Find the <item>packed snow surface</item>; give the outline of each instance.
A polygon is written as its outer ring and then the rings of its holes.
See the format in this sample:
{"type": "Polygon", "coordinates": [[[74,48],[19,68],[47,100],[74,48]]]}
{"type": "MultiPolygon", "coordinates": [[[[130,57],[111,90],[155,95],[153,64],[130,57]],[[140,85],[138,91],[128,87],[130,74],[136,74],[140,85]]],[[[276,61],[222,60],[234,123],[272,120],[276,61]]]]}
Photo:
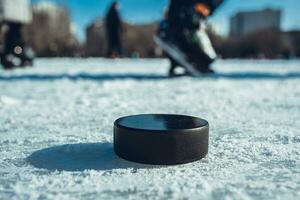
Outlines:
{"type": "Polygon", "coordinates": [[[213,68],[218,72],[212,76],[197,78],[184,77],[174,78],[167,78],[168,60],[124,60],[86,59],[39,59],[34,68],[19,69],[14,71],[5,71],[0,69],[0,199],[171,199],[290,199],[300,199],[300,61],[217,61],[213,68]],[[153,166],[137,164],[120,159],[114,154],[112,146],[112,128],[114,120],[122,116],[142,113],[170,113],[191,115],[207,119],[210,124],[210,147],[208,156],[203,160],[183,165],[169,166],[153,166]]]}

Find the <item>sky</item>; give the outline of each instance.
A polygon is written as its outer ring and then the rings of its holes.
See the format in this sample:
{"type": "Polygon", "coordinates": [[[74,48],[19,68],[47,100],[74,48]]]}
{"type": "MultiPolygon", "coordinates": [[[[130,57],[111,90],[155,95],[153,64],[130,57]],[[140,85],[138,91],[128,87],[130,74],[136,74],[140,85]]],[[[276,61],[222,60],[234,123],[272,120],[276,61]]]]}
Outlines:
{"type": "MultiPolygon", "coordinates": [[[[300,29],[300,0],[225,0],[225,2],[216,13],[209,21],[216,27],[217,32],[223,35],[227,35],[229,31],[229,18],[239,11],[256,10],[267,8],[272,8],[281,9],[283,13],[281,26],[283,30],[287,30],[300,29]]],[[[32,0],[32,3],[36,3],[44,1],[49,1],[64,5],[68,7],[71,13],[71,18],[76,28],[76,35],[80,41],[85,41],[85,29],[92,21],[99,17],[103,17],[105,14],[112,0],[32,0]]],[[[120,0],[121,4],[121,16],[125,21],[138,24],[143,24],[152,22],[161,19],[164,11],[168,3],[168,0],[120,0]]]]}

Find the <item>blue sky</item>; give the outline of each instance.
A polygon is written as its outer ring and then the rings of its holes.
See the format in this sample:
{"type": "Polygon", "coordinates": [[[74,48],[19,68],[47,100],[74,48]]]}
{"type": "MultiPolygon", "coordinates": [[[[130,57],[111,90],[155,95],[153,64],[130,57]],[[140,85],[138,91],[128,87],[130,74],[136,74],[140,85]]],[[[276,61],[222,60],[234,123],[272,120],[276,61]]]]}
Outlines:
{"type": "MultiPolygon", "coordinates": [[[[279,8],[283,10],[282,27],[283,30],[300,29],[300,0],[243,0],[227,0],[218,11],[210,20],[217,28],[218,32],[224,35],[228,34],[229,26],[229,18],[237,12],[241,10],[251,10],[262,9],[268,7],[275,8],[279,8]]],[[[71,10],[71,17],[77,29],[76,34],[81,41],[84,41],[85,37],[85,29],[88,24],[97,17],[105,15],[107,9],[110,4],[111,0],[32,0],[32,4],[43,1],[50,1],[65,5],[71,10]]],[[[147,23],[158,20],[162,17],[162,13],[168,2],[168,0],[120,0],[121,4],[121,14],[125,21],[135,23],[147,23]]]]}

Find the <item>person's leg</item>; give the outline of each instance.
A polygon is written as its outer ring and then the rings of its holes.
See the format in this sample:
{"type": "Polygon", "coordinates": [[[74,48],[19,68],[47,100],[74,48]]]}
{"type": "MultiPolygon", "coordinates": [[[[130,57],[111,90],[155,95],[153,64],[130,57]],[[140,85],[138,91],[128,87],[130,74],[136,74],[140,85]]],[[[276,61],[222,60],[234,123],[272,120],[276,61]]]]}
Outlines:
{"type": "Polygon", "coordinates": [[[109,46],[108,51],[109,57],[116,58],[122,56],[122,46],[120,37],[121,37],[119,33],[113,32],[109,34],[109,46]]]}
{"type": "Polygon", "coordinates": [[[107,30],[106,35],[107,43],[107,47],[106,56],[109,58],[113,56],[114,46],[114,39],[111,31],[107,30]]]}
{"type": "Polygon", "coordinates": [[[178,66],[175,60],[169,56],[168,57],[170,61],[170,65],[169,74],[170,77],[176,76],[175,71],[177,66],[178,66]]]}
{"type": "Polygon", "coordinates": [[[114,58],[118,58],[120,55],[120,49],[119,44],[114,41],[111,46],[111,56],[109,57],[114,58]]]}
{"type": "Polygon", "coordinates": [[[112,53],[112,46],[111,41],[110,43],[108,40],[107,45],[106,57],[109,57],[107,58],[111,57],[112,53]]]}
{"type": "Polygon", "coordinates": [[[20,50],[22,51],[21,47],[16,48],[20,42],[22,38],[21,33],[21,25],[16,23],[7,23],[8,29],[8,30],[5,35],[4,47],[4,51],[2,56],[1,57],[1,62],[3,65],[5,69],[10,69],[14,67],[16,67],[13,61],[15,59],[13,59],[16,54],[21,53],[20,50]],[[15,51],[18,50],[17,52],[15,51]]]}
{"type": "Polygon", "coordinates": [[[20,27],[21,28],[18,24],[14,23],[8,23],[7,26],[8,26],[8,30],[5,36],[5,40],[4,44],[5,44],[4,50],[5,54],[9,54],[14,52],[14,49],[20,39],[21,33],[20,27]]]}
{"type": "Polygon", "coordinates": [[[205,71],[210,72],[213,70],[210,70],[210,65],[214,62],[217,57],[217,55],[214,48],[213,47],[210,39],[206,31],[206,28],[202,26],[199,29],[194,35],[194,43],[196,46],[196,51],[194,52],[200,51],[199,54],[199,55],[203,55],[201,57],[203,66],[200,68],[205,71]]]}
{"type": "Polygon", "coordinates": [[[122,57],[123,55],[123,49],[121,39],[121,35],[119,35],[116,39],[116,51],[118,55],[118,57],[122,57]]]}
{"type": "Polygon", "coordinates": [[[14,31],[16,36],[13,49],[13,54],[21,60],[19,67],[32,66],[33,64],[33,59],[34,55],[33,50],[30,49],[27,45],[23,36],[22,30],[23,28],[23,24],[17,24],[15,27],[14,31]]]}
{"type": "MultiPolygon", "coordinates": [[[[164,42],[169,43],[176,47],[188,58],[188,62],[194,66],[197,66],[196,72],[197,71],[205,73],[210,72],[209,67],[216,57],[216,53],[215,53],[210,41],[209,37],[205,31],[205,27],[200,27],[200,21],[207,19],[195,11],[194,6],[189,4],[184,1],[179,1],[173,0],[171,4],[167,21],[168,33],[166,38],[159,35],[160,39],[166,41],[164,42]]],[[[175,69],[171,64],[170,74],[174,73],[175,69]]]]}
{"type": "MultiPolygon", "coordinates": [[[[181,22],[182,26],[181,28],[176,29],[176,34],[173,36],[179,48],[188,58],[190,62],[197,66],[199,71],[205,73],[209,71],[209,67],[216,58],[217,57],[214,49],[212,46],[210,39],[207,34],[205,26],[201,24],[200,26],[194,26],[189,20],[191,19],[188,17],[181,22]]],[[[203,19],[198,18],[202,21],[203,19]]]]}

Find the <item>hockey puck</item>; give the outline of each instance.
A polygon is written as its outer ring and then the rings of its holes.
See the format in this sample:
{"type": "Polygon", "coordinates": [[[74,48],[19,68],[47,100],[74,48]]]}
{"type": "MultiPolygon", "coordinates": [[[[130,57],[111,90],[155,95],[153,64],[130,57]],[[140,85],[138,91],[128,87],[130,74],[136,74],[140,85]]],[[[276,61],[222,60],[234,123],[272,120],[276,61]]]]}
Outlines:
{"type": "Polygon", "coordinates": [[[170,165],[181,164],[199,160],[205,157],[208,152],[209,130],[209,125],[207,121],[199,118],[181,115],[155,114],[144,114],[124,117],[117,119],[114,123],[114,150],[117,155],[122,158],[130,161],[147,164],[162,165],[170,165]]]}

